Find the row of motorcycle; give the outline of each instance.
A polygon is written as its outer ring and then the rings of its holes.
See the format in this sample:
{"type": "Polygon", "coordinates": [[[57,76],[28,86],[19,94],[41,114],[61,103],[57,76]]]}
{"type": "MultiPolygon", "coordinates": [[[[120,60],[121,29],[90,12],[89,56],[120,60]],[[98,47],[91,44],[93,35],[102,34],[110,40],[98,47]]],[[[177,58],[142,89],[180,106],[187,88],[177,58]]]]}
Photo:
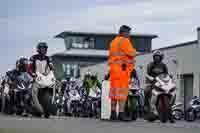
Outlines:
{"type": "Polygon", "coordinates": [[[61,115],[77,117],[81,117],[100,118],[101,108],[101,90],[98,88],[97,87],[91,88],[91,91],[94,91],[94,93],[90,95],[88,95],[86,94],[86,90],[83,86],[79,84],[74,80],[75,81],[66,82],[62,82],[62,87],[60,92],[56,94],[55,103],[57,107],[57,115],[61,115]]]}
{"type": "MultiPolygon", "coordinates": [[[[69,116],[80,117],[101,118],[101,98],[102,94],[101,90],[97,87],[91,88],[90,95],[86,94],[86,90],[83,86],[81,82],[79,84],[76,80],[66,81],[60,82],[56,80],[52,71],[47,75],[43,75],[37,72],[37,77],[34,81],[27,73],[21,74],[17,81],[16,86],[12,86],[8,77],[1,80],[0,103],[0,108],[2,113],[10,114],[25,115],[29,114],[37,116],[42,116],[34,108],[34,104],[32,94],[33,92],[32,87],[33,83],[36,83],[39,89],[38,98],[44,109],[45,114],[48,118],[51,115],[57,115],[61,116],[64,115],[69,116]]],[[[175,85],[169,75],[159,75],[156,80],[153,91],[153,95],[151,99],[149,99],[151,104],[152,110],[159,118],[161,121],[165,122],[167,118],[165,118],[166,114],[168,113],[166,107],[172,103],[173,103],[172,110],[172,115],[176,120],[180,120],[185,118],[188,121],[194,121],[200,117],[200,97],[193,97],[185,110],[183,104],[181,103],[174,104],[175,91],[174,89],[175,85]],[[162,105],[165,104],[165,106],[162,105]]],[[[129,92],[126,109],[127,115],[131,114],[133,120],[137,119],[139,113],[142,118],[144,111],[144,95],[141,95],[143,90],[136,86],[134,83],[129,92]]]]}
{"type": "Polygon", "coordinates": [[[77,83],[76,80],[66,81],[61,82],[56,80],[52,71],[47,75],[43,75],[37,72],[37,76],[35,80],[27,73],[22,73],[17,79],[14,86],[12,81],[7,77],[1,79],[0,94],[0,108],[2,113],[7,114],[14,114],[26,116],[37,116],[41,117],[43,115],[35,109],[35,104],[33,98],[33,84],[36,84],[39,90],[38,95],[38,99],[44,110],[44,114],[47,118],[51,115],[57,115],[61,116],[62,115],[80,117],[91,117],[100,118],[101,104],[101,90],[94,88],[92,95],[87,96],[85,89],[82,85],[77,83]]]}
{"type": "Polygon", "coordinates": [[[31,115],[37,116],[41,116],[43,115],[47,118],[54,113],[56,109],[54,104],[53,101],[55,97],[56,87],[56,80],[54,75],[52,71],[51,71],[46,75],[41,74],[38,72],[35,74],[37,75],[34,79],[33,77],[28,74],[30,73],[24,72],[21,73],[17,76],[12,76],[14,75],[13,71],[9,71],[10,72],[7,72],[3,79],[1,79],[0,103],[1,112],[7,114],[14,114],[26,116],[31,115]],[[33,100],[35,92],[33,89],[33,85],[34,86],[38,89],[38,95],[36,95],[43,109],[43,113],[38,110],[37,110],[35,101],[33,100]]]}

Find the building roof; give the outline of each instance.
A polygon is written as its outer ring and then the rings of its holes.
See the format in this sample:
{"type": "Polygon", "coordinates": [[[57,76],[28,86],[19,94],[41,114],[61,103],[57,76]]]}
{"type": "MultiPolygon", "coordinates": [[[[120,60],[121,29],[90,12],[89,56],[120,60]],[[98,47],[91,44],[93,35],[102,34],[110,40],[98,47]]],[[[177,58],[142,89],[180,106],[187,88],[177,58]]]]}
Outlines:
{"type": "MultiPolygon", "coordinates": [[[[92,36],[115,36],[119,34],[113,33],[99,33],[95,32],[97,33],[93,32],[77,32],[69,31],[65,31],[63,32],[62,32],[54,37],[57,38],[65,38],[67,36],[72,36],[70,35],[77,36],[87,36],[85,35],[89,36],[87,35],[92,36]]],[[[146,37],[150,38],[154,39],[152,38],[156,38],[159,36],[151,34],[145,34],[135,33],[130,35],[133,37],[146,37]]]]}
{"type": "MultiPolygon", "coordinates": [[[[63,52],[53,54],[52,56],[74,56],[89,57],[108,57],[109,53],[109,52],[108,50],[104,50],[88,49],[69,49],[71,50],[67,50],[63,52]]],[[[137,54],[139,54],[138,52],[137,54]]]]}
{"type": "Polygon", "coordinates": [[[199,43],[198,42],[198,40],[193,40],[195,41],[191,41],[187,42],[174,45],[160,48],[158,49],[153,49],[152,52],[148,52],[140,53],[137,55],[140,56],[144,55],[149,54],[156,50],[166,50],[176,48],[187,46],[195,44],[199,43]]]}
{"type": "Polygon", "coordinates": [[[174,45],[161,48],[157,49],[155,49],[152,51],[159,50],[163,50],[175,48],[180,47],[191,45],[199,43],[198,42],[198,40],[193,40],[195,41],[191,41],[187,42],[174,45]]]}
{"type": "Polygon", "coordinates": [[[69,49],[71,50],[67,50],[63,52],[53,54],[52,56],[74,56],[89,57],[108,57],[108,52],[107,50],[103,50],[87,49],[69,49]]]}

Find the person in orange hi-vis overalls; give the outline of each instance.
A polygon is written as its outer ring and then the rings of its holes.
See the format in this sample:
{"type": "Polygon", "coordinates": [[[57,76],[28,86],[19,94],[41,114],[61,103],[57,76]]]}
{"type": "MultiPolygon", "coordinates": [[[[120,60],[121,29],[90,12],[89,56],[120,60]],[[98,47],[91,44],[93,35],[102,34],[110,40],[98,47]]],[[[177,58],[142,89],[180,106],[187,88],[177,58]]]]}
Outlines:
{"type": "Polygon", "coordinates": [[[109,59],[108,59],[110,74],[110,93],[109,95],[111,99],[111,114],[110,118],[111,120],[115,120],[126,121],[127,119],[125,115],[124,109],[128,94],[128,86],[131,73],[134,68],[135,58],[136,54],[136,50],[133,47],[129,38],[130,34],[131,28],[125,25],[124,25],[120,27],[119,34],[115,39],[111,41],[109,52],[109,59]],[[118,103],[119,105],[119,113],[117,117],[117,113],[116,109],[118,103]]]}

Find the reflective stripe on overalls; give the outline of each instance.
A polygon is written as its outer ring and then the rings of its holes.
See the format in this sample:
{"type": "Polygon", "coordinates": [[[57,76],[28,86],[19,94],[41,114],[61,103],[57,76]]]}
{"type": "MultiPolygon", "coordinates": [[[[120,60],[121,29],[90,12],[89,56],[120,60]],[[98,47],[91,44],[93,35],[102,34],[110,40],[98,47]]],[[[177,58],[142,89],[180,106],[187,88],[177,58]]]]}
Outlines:
{"type": "MultiPolygon", "coordinates": [[[[117,52],[113,52],[109,55],[112,56],[127,56],[125,53],[121,52],[120,53],[120,48],[123,43],[125,40],[125,38],[122,38],[118,44],[118,48],[117,52]]],[[[117,61],[108,62],[111,64],[120,64],[127,63],[131,64],[134,62],[131,60],[115,60],[117,61]]]]}

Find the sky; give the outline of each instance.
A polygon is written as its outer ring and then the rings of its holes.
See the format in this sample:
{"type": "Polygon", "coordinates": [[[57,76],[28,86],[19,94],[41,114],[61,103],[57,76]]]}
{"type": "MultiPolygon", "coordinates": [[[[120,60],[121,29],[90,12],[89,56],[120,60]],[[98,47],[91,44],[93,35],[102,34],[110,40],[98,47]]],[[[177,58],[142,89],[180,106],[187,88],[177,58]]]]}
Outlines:
{"type": "Polygon", "coordinates": [[[176,44],[187,41],[196,40],[197,38],[196,28],[200,26],[200,17],[198,17],[200,12],[200,0],[6,0],[2,0],[0,6],[0,58],[1,62],[0,69],[0,73],[4,73],[9,69],[13,69],[16,59],[22,56],[29,57],[35,53],[35,47],[39,41],[46,41],[49,46],[49,55],[56,52],[64,50],[64,41],[53,37],[63,31],[71,30],[73,31],[96,32],[117,32],[120,25],[125,24],[131,26],[134,33],[147,33],[159,35],[159,38],[153,40],[153,48],[158,48],[176,44]]]}

